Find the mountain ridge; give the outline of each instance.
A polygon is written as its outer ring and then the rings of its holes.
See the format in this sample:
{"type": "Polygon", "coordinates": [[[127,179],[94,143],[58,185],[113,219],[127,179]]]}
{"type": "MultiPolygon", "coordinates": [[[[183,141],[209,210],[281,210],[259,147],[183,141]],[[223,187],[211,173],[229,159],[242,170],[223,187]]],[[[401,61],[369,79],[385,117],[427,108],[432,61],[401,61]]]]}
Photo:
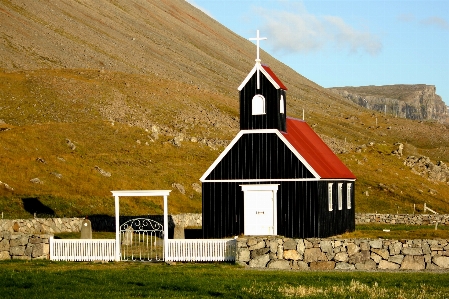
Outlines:
{"type": "Polygon", "coordinates": [[[397,117],[401,117],[416,120],[435,120],[448,123],[448,119],[447,107],[440,96],[436,94],[436,88],[434,85],[418,84],[397,84],[395,85],[348,87],[337,87],[328,89],[355,103],[368,109],[391,114],[397,117]]]}

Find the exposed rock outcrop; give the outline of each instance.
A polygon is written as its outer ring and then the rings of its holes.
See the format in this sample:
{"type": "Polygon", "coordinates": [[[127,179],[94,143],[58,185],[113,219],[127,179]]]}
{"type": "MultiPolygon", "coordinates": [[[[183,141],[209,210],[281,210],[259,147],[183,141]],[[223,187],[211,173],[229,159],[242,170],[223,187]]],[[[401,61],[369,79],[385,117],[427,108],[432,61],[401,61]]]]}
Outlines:
{"type": "Polygon", "coordinates": [[[106,177],[111,177],[111,173],[104,170],[97,166],[93,167],[102,175],[106,177]]]}
{"type": "Polygon", "coordinates": [[[395,143],[396,146],[398,146],[398,149],[393,151],[392,153],[393,155],[397,155],[398,157],[402,157],[403,153],[404,146],[403,144],[398,142],[399,143],[395,143]]]}
{"type": "Polygon", "coordinates": [[[448,121],[447,107],[440,96],[436,94],[436,87],[432,85],[419,84],[413,85],[401,85],[375,86],[351,87],[339,87],[328,89],[355,103],[368,109],[384,112],[398,117],[419,120],[431,120],[448,121]]]}
{"type": "Polygon", "coordinates": [[[14,189],[6,183],[5,183],[1,181],[0,182],[0,187],[1,187],[9,191],[14,191],[14,189]]]}
{"type": "Polygon", "coordinates": [[[418,174],[426,178],[431,181],[448,182],[449,178],[449,169],[447,165],[443,162],[439,161],[435,164],[431,161],[429,157],[422,156],[422,157],[409,156],[404,160],[404,165],[410,167],[414,173],[418,174]]]}

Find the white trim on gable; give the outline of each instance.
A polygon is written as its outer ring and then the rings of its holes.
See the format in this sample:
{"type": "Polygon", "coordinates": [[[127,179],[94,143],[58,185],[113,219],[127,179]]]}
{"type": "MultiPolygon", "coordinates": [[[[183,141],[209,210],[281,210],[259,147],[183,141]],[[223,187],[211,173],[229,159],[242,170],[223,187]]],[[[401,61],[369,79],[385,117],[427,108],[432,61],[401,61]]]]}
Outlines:
{"type": "Polygon", "coordinates": [[[318,181],[321,179],[313,178],[295,178],[291,179],[236,179],[216,180],[206,180],[203,182],[218,182],[222,183],[227,182],[246,183],[254,183],[259,182],[257,183],[266,182],[266,183],[273,182],[282,182],[293,181],[291,182],[300,181],[318,181]]]}
{"type": "MultiPolygon", "coordinates": [[[[293,153],[301,162],[312,174],[315,177],[309,180],[318,180],[321,178],[318,174],[299,153],[288,141],[282,134],[279,130],[275,129],[260,129],[258,130],[241,130],[231,142],[219,156],[203,175],[200,179],[201,182],[208,182],[212,181],[216,182],[233,181],[235,180],[206,180],[207,177],[215,168],[244,134],[250,134],[271,133],[275,133],[293,153]]],[[[255,181],[267,181],[267,179],[261,179],[255,181]]],[[[302,178],[303,179],[291,179],[294,180],[306,180],[302,178]]],[[[246,181],[241,179],[236,181],[246,181]]]]}
{"type": "Polygon", "coordinates": [[[280,87],[276,82],[268,73],[262,66],[259,62],[256,62],[255,66],[253,68],[246,77],[238,88],[238,89],[240,92],[249,81],[256,72],[257,71],[262,72],[265,76],[273,85],[276,89],[280,89],[280,87]]]}
{"type": "Polygon", "coordinates": [[[245,130],[241,130],[234,138],[230,143],[225,149],[214,162],[207,170],[200,179],[201,182],[204,182],[206,177],[210,174],[213,170],[232,148],[237,142],[243,134],[244,134],[245,130]]]}
{"type": "Polygon", "coordinates": [[[277,134],[280,138],[295,155],[304,165],[312,174],[315,178],[319,179],[321,178],[320,176],[309,164],[300,154],[288,141],[281,133],[280,131],[276,130],[275,130],[277,134]]]}

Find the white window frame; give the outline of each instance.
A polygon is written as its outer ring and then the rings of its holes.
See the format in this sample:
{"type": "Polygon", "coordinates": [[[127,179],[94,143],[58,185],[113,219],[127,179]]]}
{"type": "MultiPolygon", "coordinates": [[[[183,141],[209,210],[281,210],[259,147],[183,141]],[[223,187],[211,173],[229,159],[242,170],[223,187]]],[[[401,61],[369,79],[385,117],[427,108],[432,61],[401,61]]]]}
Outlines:
{"type": "Polygon", "coordinates": [[[252,115],[262,115],[266,114],[265,104],[265,100],[264,96],[260,94],[257,94],[253,97],[252,102],[252,115]]]}
{"type": "Polygon", "coordinates": [[[338,210],[342,210],[343,206],[342,202],[343,202],[342,190],[343,188],[343,183],[338,183],[338,188],[337,192],[338,196],[338,210]]]}
{"type": "Polygon", "coordinates": [[[285,104],[284,100],[283,95],[281,95],[280,100],[280,113],[283,114],[285,113],[285,104]]]}
{"type": "Polygon", "coordinates": [[[347,183],[347,209],[351,209],[352,208],[351,199],[351,195],[352,183],[347,183]]]}
{"type": "Polygon", "coordinates": [[[332,189],[333,183],[328,183],[328,209],[329,211],[333,211],[333,205],[332,200],[333,194],[332,189]]]}

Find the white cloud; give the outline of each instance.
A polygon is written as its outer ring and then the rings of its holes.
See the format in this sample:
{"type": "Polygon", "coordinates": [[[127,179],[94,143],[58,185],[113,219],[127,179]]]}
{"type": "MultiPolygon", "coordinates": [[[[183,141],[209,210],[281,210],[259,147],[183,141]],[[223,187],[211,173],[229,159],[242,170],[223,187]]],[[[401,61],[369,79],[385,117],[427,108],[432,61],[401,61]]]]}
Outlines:
{"type": "Polygon", "coordinates": [[[375,55],[379,53],[382,49],[382,45],[380,41],[374,36],[371,33],[367,32],[358,31],[348,25],[339,17],[328,16],[324,18],[330,26],[329,31],[333,40],[340,48],[349,47],[351,51],[355,52],[359,49],[363,49],[371,55],[375,55]]]}
{"type": "Polygon", "coordinates": [[[286,52],[309,52],[319,50],[329,46],[333,46],[339,49],[348,49],[352,52],[356,52],[362,50],[372,55],[378,54],[382,48],[382,43],[378,37],[369,32],[358,30],[345,23],[342,18],[334,16],[316,16],[307,12],[303,5],[285,7],[285,10],[267,10],[263,8],[255,8],[256,13],[265,20],[264,24],[261,29],[271,38],[267,40],[273,47],[275,51],[286,52]]]}
{"type": "Polygon", "coordinates": [[[406,13],[398,15],[397,19],[402,22],[404,22],[408,23],[409,22],[413,22],[415,20],[415,16],[413,14],[409,14],[406,13]]]}
{"type": "Polygon", "coordinates": [[[420,22],[425,25],[435,26],[441,29],[449,31],[449,24],[445,19],[438,17],[434,16],[425,19],[420,22]]]}

